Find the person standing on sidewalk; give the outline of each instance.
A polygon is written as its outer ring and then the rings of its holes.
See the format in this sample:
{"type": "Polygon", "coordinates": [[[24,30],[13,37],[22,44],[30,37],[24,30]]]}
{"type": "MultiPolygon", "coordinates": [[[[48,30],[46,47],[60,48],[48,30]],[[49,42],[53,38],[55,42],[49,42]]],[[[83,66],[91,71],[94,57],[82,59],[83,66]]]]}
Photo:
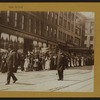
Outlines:
{"type": "Polygon", "coordinates": [[[16,57],[15,56],[15,52],[13,50],[13,45],[10,44],[8,47],[8,55],[6,60],[7,64],[8,71],[7,76],[7,81],[6,85],[10,84],[10,80],[12,76],[13,82],[14,84],[17,80],[16,76],[14,75],[13,70],[15,66],[15,61],[16,63],[15,59],[16,57]]]}

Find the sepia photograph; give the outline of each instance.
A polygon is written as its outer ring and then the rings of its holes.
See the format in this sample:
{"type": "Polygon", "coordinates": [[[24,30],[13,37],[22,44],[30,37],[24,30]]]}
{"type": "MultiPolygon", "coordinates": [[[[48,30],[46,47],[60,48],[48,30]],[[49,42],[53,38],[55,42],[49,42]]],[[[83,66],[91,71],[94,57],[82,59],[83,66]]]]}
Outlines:
{"type": "Polygon", "coordinates": [[[94,40],[95,20],[95,13],[93,12],[83,12],[63,11],[0,11],[0,91],[21,91],[44,92],[94,92],[94,40]]]}

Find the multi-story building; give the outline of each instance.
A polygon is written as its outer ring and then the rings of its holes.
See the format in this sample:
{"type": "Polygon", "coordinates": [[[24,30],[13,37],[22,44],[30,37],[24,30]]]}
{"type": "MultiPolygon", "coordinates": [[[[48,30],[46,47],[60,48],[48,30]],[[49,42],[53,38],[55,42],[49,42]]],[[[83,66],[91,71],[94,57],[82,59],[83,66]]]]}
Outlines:
{"type": "Polygon", "coordinates": [[[85,42],[84,40],[85,47],[89,48],[94,50],[94,19],[87,19],[85,25],[85,42]]]}
{"type": "Polygon", "coordinates": [[[60,41],[62,45],[63,42],[67,47],[82,47],[84,43],[84,38],[83,40],[85,33],[85,21],[86,17],[80,13],[78,12],[59,12],[58,15],[58,32],[57,37],[58,35],[57,40],[59,43],[60,41]]]}
{"type": "Polygon", "coordinates": [[[82,47],[84,43],[85,27],[85,21],[83,21],[87,18],[81,14],[77,12],[43,12],[21,11],[0,11],[0,48],[5,49],[7,49],[7,45],[10,43],[12,43],[13,44],[15,49],[16,49],[20,52],[35,51],[33,52],[38,51],[42,48],[45,47],[49,47],[47,48],[51,50],[49,51],[53,51],[55,52],[57,50],[58,46],[63,47],[63,49],[67,47],[82,47]]]}
{"type": "Polygon", "coordinates": [[[57,44],[56,37],[57,39],[57,13],[51,12],[32,12],[16,11],[1,11],[0,14],[0,37],[1,35],[0,42],[0,48],[7,49],[7,45],[10,43],[12,43],[13,44],[15,49],[17,49],[22,52],[23,52],[24,49],[25,53],[27,51],[37,50],[37,48],[39,49],[43,47],[51,47],[51,46],[55,48],[57,44]]]}

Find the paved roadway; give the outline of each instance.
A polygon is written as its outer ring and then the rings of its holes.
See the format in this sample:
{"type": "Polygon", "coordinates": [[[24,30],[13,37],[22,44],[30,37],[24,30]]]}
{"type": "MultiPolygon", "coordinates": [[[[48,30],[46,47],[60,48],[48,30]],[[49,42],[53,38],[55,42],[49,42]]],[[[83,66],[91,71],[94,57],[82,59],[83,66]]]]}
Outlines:
{"type": "Polygon", "coordinates": [[[59,81],[57,80],[58,78],[57,71],[55,70],[44,70],[40,71],[26,72],[18,70],[18,72],[14,74],[17,76],[18,80],[15,84],[13,83],[12,82],[12,78],[11,81],[10,85],[5,85],[6,81],[6,78],[7,74],[5,73],[1,73],[0,71],[0,91],[35,91],[33,92],[38,91],[42,92],[40,91],[53,92],[93,92],[94,84],[93,85],[94,77],[94,73],[93,66],[86,66],[82,67],[75,67],[67,69],[64,72],[64,79],[63,81],[59,81]]]}

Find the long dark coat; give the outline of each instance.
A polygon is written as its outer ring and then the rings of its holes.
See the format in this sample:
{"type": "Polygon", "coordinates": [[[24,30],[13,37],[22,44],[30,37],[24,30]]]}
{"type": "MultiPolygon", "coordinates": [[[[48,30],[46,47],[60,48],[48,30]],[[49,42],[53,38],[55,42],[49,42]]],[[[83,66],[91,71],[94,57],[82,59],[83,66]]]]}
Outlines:
{"type": "Polygon", "coordinates": [[[11,51],[8,55],[7,59],[6,60],[8,71],[13,71],[13,67],[16,66],[16,60],[15,62],[16,59],[15,52],[11,51]]]}
{"type": "Polygon", "coordinates": [[[57,70],[64,70],[66,65],[66,60],[65,55],[61,56],[63,55],[59,54],[57,60],[57,70]]]}
{"type": "Polygon", "coordinates": [[[58,52],[57,59],[57,70],[59,70],[61,58],[61,54],[59,53],[58,52]]]}

